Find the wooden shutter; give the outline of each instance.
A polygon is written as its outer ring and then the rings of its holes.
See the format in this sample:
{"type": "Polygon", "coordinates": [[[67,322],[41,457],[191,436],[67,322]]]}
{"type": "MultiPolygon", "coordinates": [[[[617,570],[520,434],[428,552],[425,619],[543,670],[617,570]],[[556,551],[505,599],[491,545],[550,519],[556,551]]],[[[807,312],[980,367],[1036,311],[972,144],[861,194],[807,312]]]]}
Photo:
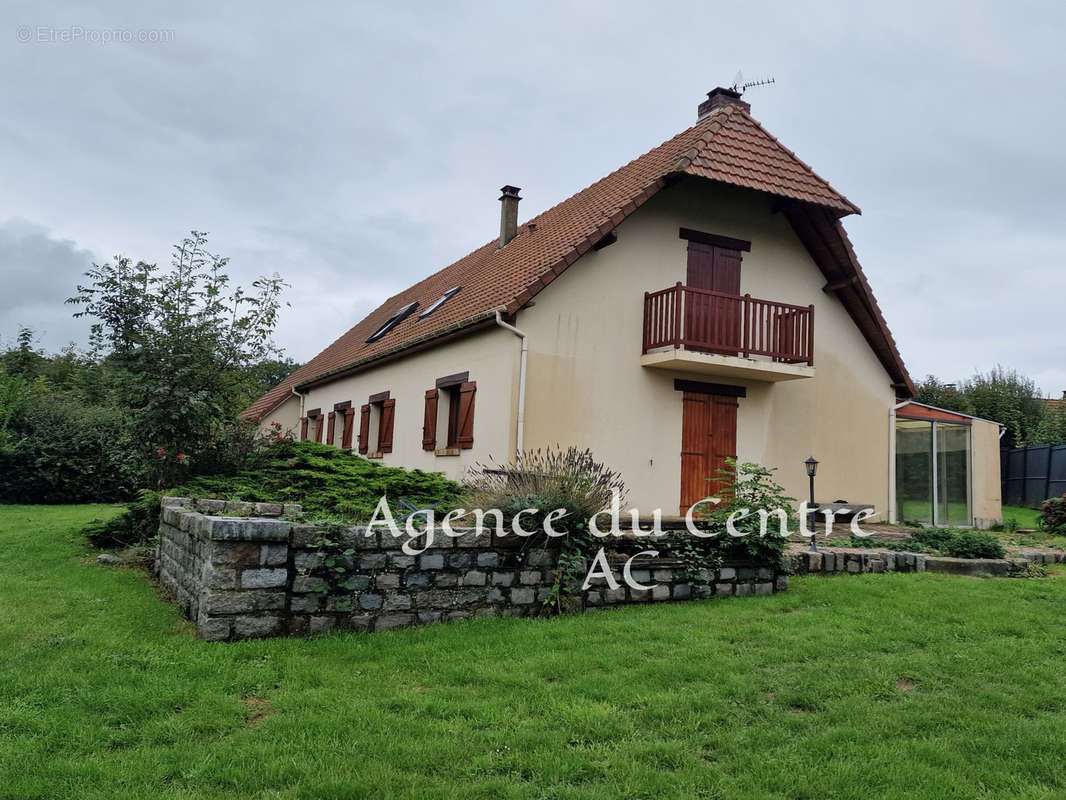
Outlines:
{"type": "Polygon", "coordinates": [[[465,382],[460,385],[459,396],[459,423],[457,443],[461,449],[470,449],[473,445],[474,415],[476,382],[465,382]]]}
{"type": "Polygon", "coordinates": [[[431,451],[436,450],[436,429],[438,409],[438,389],[426,390],[425,397],[425,410],[422,445],[424,450],[431,451]]]}
{"type": "Polygon", "coordinates": [[[322,415],[320,413],[316,418],[316,441],[322,444],[325,430],[325,421],[322,415]]]}
{"type": "Polygon", "coordinates": [[[386,399],[382,404],[378,440],[378,451],[384,453],[392,452],[393,444],[393,431],[395,399],[386,399]]]}
{"type": "Polygon", "coordinates": [[[300,437],[301,441],[307,440],[308,437],[309,419],[307,416],[301,418],[300,437]]]}
{"type": "Polygon", "coordinates": [[[326,443],[330,445],[334,443],[336,413],[329,413],[328,426],[326,436],[326,443]]]}
{"type": "Polygon", "coordinates": [[[347,408],[344,413],[344,423],[342,435],[342,447],[345,449],[352,449],[355,408],[347,408]]]}
{"type": "Polygon", "coordinates": [[[358,444],[358,453],[366,455],[369,451],[368,441],[370,422],[370,414],[371,408],[370,404],[364,404],[360,410],[360,424],[358,444]]]}

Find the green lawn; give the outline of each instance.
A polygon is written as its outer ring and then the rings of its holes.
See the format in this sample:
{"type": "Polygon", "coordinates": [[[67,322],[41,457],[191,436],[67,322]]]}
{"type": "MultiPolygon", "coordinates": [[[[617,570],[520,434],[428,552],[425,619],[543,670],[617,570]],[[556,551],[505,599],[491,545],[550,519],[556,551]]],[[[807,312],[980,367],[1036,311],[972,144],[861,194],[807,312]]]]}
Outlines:
{"type": "Polygon", "coordinates": [[[1031,508],[1005,505],[1002,508],[1002,515],[1005,523],[1008,519],[1013,519],[1018,523],[1018,527],[1024,529],[1038,529],[1039,511],[1031,508]]]}
{"type": "Polygon", "coordinates": [[[0,798],[351,798],[376,796],[420,798],[686,798],[1062,797],[1066,792],[1066,669],[1066,576],[1043,580],[978,580],[928,574],[798,579],[784,595],[634,608],[547,621],[487,620],[376,634],[222,644],[202,644],[139,571],[97,566],[76,535],[78,526],[106,508],[0,507],[0,798]]]}

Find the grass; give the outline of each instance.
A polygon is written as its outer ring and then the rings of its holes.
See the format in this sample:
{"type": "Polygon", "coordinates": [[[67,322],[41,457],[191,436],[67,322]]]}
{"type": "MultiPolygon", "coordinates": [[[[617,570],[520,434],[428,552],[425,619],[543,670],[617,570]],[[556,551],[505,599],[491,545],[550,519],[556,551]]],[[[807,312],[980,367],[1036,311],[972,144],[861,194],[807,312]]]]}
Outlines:
{"type": "Polygon", "coordinates": [[[1018,527],[1024,529],[1037,529],[1040,511],[1025,507],[1020,507],[1005,505],[1002,508],[1002,516],[1005,523],[1008,519],[1013,519],[1018,523],[1018,527]]]}
{"type": "Polygon", "coordinates": [[[138,570],[97,566],[74,532],[103,508],[0,506],[0,796],[6,798],[495,798],[940,798],[1061,797],[1066,791],[1061,755],[1066,729],[1066,626],[1066,572],[1044,580],[977,580],[930,574],[795,578],[789,591],[775,596],[640,607],[552,620],[485,620],[375,634],[221,644],[202,643],[138,570]]]}

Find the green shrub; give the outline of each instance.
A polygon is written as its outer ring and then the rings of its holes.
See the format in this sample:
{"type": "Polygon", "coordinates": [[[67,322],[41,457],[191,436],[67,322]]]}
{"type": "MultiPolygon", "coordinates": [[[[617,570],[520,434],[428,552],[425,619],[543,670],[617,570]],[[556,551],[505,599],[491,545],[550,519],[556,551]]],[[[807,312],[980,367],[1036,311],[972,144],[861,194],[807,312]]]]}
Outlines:
{"type": "Polygon", "coordinates": [[[556,530],[572,532],[587,529],[586,523],[592,515],[610,506],[614,490],[618,493],[621,503],[625,503],[625,488],[620,476],[595,459],[591,451],[570,447],[565,450],[556,447],[526,451],[520,461],[504,464],[494,462],[474,465],[464,480],[463,506],[469,508],[500,509],[508,526],[519,511],[533,508],[537,513],[523,515],[521,522],[523,529],[532,530],[541,526],[548,513],[556,509],[566,509],[566,516],[552,523],[556,530]]]}
{"type": "Polygon", "coordinates": [[[123,501],[135,497],[138,489],[148,484],[148,466],[131,441],[126,416],[117,409],[82,404],[61,394],[32,390],[21,400],[21,406],[8,425],[9,444],[0,455],[0,501],[30,503],[74,503],[123,501]]]}
{"type": "Polygon", "coordinates": [[[922,552],[936,552],[945,551],[955,535],[954,531],[944,528],[924,528],[911,534],[908,544],[922,552]]]}
{"type": "Polygon", "coordinates": [[[958,558],[1003,558],[1005,553],[1003,546],[997,538],[987,533],[965,530],[954,532],[943,549],[945,555],[958,558]]]}
{"type": "MultiPolygon", "coordinates": [[[[283,440],[268,447],[258,458],[258,463],[233,475],[200,476],[167,491],[168,495],[259,502],[301,503],[307,519],[328,519],[356,524],[369,521],[380,498],[385,495],[398,516],[397,500],[404,496],[418,506],[439,503],[446,508],[451,506],[459,495],[460,487],[440,474],[385,466],[373,463],[349,451],[311,442],[292,442],[283,440]]],[[[148,491],[123,515],[105,524],[92,526],[86,532],[97,545],[130,544],[152,538],[158,530],[160,493],[148,491]]]]}
{"type": "Polygon", "coordinates": [[[1059,498],[1053,498],[1045,501],[1041,506],[1039,520],[1040,527],[1049,533],[1066,535],[1066,492],[1059,498]]]}

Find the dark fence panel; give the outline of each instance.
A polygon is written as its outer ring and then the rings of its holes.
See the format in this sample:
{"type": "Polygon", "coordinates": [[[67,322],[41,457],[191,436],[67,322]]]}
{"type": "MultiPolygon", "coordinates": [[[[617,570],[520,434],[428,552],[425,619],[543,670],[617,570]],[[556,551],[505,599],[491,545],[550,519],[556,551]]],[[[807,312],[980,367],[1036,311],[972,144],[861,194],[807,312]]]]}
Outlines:
{"type": "Polygon", "coordinates": [[[1037,445],[1024,448],[1007,449],[1001,450],[1002,495],[1006,504],[1011,505],[1037,507],[1045,500],[1066,493],[1066,445],[1037,445]]]}

